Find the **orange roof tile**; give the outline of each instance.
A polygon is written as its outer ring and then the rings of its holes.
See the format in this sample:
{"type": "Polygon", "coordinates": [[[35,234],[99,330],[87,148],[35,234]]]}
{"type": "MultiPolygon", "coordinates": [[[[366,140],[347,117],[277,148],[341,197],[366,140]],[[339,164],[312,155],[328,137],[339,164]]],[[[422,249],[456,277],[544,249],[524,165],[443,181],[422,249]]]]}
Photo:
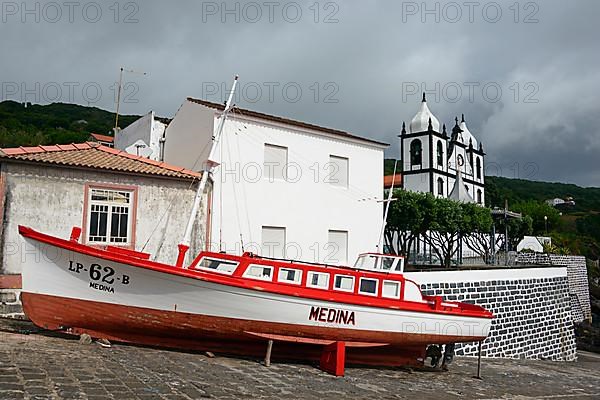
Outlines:
{"type": "Polygon", "coordinates": [[[112,143],[114,142],[114,137],[106,135],[92,133],[89,135],[95,139],[95,140],[112,143]]]}
{"type": "Polygon", "coordinates": [[[152,175],[184,179],[194,179],[199,177],[200,173],[165,163],[151,160],[140,156],[134,155],[93,142],[65,145],[10,148],[0,149],[0,161],[16,161],[35,162],[73,167],[97,169],[126,173],[152,175]]]}
{"type": "Polygon", "coordinates": [[[394,175],[388,175],[384,176],[384,189],[389,189],[392,185],[392,180],[394,185],[394,188],[399,188],[402,182],[402,174],[398,173],[394,175]]]}

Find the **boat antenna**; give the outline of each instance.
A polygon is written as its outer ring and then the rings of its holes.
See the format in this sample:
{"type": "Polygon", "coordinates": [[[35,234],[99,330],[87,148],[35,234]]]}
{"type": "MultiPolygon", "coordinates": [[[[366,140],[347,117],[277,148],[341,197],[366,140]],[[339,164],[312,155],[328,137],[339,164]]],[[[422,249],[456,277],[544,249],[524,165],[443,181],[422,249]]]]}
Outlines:
{"type": "Polygon", "coordinates": [[[240,76],[236,75],[230,92],[218,125],[217,129],[212,138],[212,146],[209,155],[202,172],[201,180],[198,186],[182,242],[178,245],[179,251],[177,262],[177,267],[182,267],[185,257],[190,245],[192,230],[209,176],[213,173],[216,168],[220,163],[215,160],[216,156],[216,151],[223,132],[225,122],[228,114],[233,107],[232,100],[239,77],[240,76]]]}
{"type": "Polygon", "coordinates": [[[396,172],[397,168],[398,160],[395,160],[392,179],[391,186],[389,190],[388,198],[382,201],[386,203],[385,208],[383,220],[379,238],[377,246],[377,251],[382,253],[383,251],[384,232],[387,224],[387,218],[389,210],[390,205],[392,201],[397,200],[392,198],[393,195],[394,185],[396,177],[396,172]]]}

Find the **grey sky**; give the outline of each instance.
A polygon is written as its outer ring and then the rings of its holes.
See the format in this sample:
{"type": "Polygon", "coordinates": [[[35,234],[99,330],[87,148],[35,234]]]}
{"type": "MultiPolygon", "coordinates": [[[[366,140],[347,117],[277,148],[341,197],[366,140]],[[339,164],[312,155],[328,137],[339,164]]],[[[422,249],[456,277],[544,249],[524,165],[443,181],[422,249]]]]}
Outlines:
{"type": "Polygon", "coordinates": [[[518,1],[428,2],[425,10],[422,2],[369,1],[341,2],[227,2],[227,13],[222,2],[120,1],[118,15],[112,1],[86,1],[30,2],[25,10],[22,2],[2,2],[0,25],[0,65],[2,88],[1,99],[74,102],[114,110],[114,86],[120,66],[149,73],[145,76],[127,73],[122,113],[142,113],[152,110],[163,116],[172,116],[187,95],[220,102],[235,72],[240,75],[239,106],[345,130],[392,144],[385,156],[394,157],[398,154],[396,137],[404,120],[408,123],[417,110],[423,88],[427,90],[430,109],[451,129],[454,117],[464,113],[471,132],[482,141],[487,154],[488,173],[516,177],[600,186],[600,93],[600,52],[598,24],[600,1],[518,1]]]}

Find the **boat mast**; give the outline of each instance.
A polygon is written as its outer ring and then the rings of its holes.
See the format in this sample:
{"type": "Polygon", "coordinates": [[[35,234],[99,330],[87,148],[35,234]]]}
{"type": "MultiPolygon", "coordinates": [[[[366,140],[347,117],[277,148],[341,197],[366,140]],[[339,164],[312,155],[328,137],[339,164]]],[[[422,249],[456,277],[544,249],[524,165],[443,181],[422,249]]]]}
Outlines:
{"type": "Polygon", "coordinates": [[[383,253],[384,232],[387,224],[387,218],[389,210],[390,203],[396,199],[392,199],[393,193],[397,166],[398,160],[395,161],[392,180],[391,185],[389,191],[387,200],[383,200],[386,204],[379,239],[377,246],[377,252],[383,253]]]}
{"type": "Polygon", "coordinates": [[[182,242],[178,245],[179,249],[179,253],[177,261],[177,266],[182,268],[185,255],[190,246],[192,230],[201,202],[208,179],[220,162],[216,160],[216,150],[222,135],[227,116],[232,107],[232,100],[239,77],[236,75],[224,109],[220,117],[218,128],[212,138],[212,146],[207,161],[203,170],[200,182],[198,186],[191,211],[183,238],[182,242]]]}

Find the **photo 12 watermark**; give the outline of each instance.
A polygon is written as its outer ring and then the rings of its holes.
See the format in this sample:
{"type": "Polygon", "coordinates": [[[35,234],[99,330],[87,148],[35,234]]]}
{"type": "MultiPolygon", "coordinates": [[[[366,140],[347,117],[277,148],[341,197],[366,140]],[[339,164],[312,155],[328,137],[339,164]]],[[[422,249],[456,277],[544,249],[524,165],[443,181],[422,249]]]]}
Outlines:
{"type": "Polygon", "coordinates": [[[502,100],[517,103],[539,103],[538,95],[540,90],[539,84],[533,81],[501,83],[492,81],[467,81],[463,82],[402,82],[401,88],[402,92],[402,101],[406,103],[420,100],[424,92],[428,101],[436,103],[442,102],[455,103],[462,101],[467,101],[471,103],[479,102],[496,103],[502,100]]]}
{"type": "Polygon", "coordinates": [[[95,24],[104,21],[111,22],[117,24],[124,23],[129,24],[138,23],[140,7],[139,2],[129,1],[124,2],[66,1],[33,2],[17,1],[1,1],[0,6],[0,21],[5,24],[14,23],[45,23],[50,24],[65,23],[70,24],[82,22],[95,24]]]}
{"type": "Polygon", "coordinates": [[[503,20],[507,20],[515,24],[520,23],[530,24],[539,23],[538,15],[540,8],[539,3],[530,1],[524,2],[497,2],[493,1],[483,2],[476,1],[456,2],[436,2],[432,3],[410,1],[402,3],[402,22],[406,23],[410,21],[419,21],[422,23],[448,23],[452,24],[462,22],[474,23],[476,22],[497,23],[503,20]]]}
{"type": "Polygon", "coordinates": [[[232,23],[248,23],[252,24],[261,23],[276,23],[280,22],[291,23],[297,23],[302,21],[306,21],[316,23],[334,24],[339,22],[339,18],[340,5],[336,2],[279,2],[275,1],[259,2],[226,2],[206,1],[201,4],[202,14],[201,19],[203,23],[211,22],[232,23]]]}
{"type": "MultiPolygon", "coordinates": [[[[11,100],[23,103],[55,103],[59,102],[66,103],[96,104],[102,101],[107,95],[113,103],[117,101],[119,83],[115,82],[107,85],[92,81],[86,82],[69,81],[63,82],[23,82],[12,81],[10,82],[0,82],[0,101],[11,100]]],[[[120,102],[125,103],[136,104],[140,101],[138,96],[140,89],[139,84],[135,82],[123,82],[121,89],[120,102]]]]}
{"type": "MultiPolygon", "coordinates": [[[[275,102],[297,103],[303,99],[316,103],[339,103],[338,94],[340,90],[339,85],[335,82],[331,81],[323,82],[312,82],[308,84],[304,84],[292,81],[281,82],[273,81],[267,81],[263,82],[239,82],[233,97],[234,102],[255,103],[260,102],[277,103],[275,102]]],[[[207,100],[221,103],[227,99],[230,91],[230,82],[202,82],[202,98],[207,100]]]]}

